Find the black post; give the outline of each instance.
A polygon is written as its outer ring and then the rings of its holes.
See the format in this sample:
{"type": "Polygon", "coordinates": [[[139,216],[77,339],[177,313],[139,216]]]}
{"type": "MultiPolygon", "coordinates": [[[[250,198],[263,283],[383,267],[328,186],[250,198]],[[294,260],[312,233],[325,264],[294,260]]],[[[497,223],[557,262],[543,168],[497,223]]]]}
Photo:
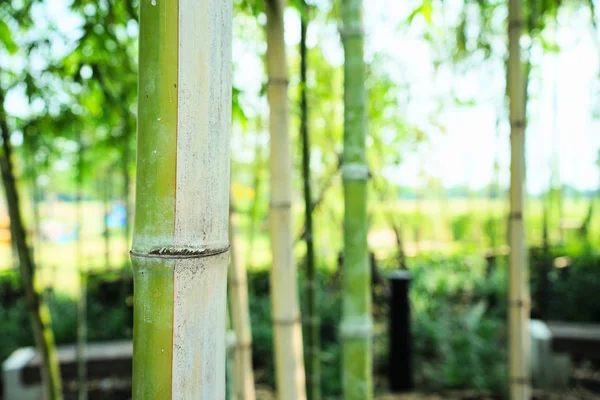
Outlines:
{"type": "Polygon", "coordinates": [[[398,270],[390,273],[390,283],[391,289],[389,319],[389,352],[390,356],[389,361],[389,384],[391,392],[395,393],[406,392],[410,391],[413,387],[411,344],[410,311],[409,289],[411,277],[409,272],[405,270],[398,270]]]}

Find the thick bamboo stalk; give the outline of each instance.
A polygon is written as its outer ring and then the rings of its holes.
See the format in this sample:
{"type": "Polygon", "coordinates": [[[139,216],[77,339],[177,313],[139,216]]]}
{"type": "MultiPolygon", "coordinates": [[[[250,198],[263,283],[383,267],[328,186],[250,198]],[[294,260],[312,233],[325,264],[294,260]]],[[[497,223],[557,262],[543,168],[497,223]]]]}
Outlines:
{"type": "Polygon", "coordinates": [[[289,131],[288,76],[285,46],[283,17],[285,0],[265,0],[267,49],[268,97],[270,112],[270,147],[271,151],[270,166],[271,175],[270,224],[271,249],[273,262],[270,277],[272,296],[272,315],[274,330],[274,342],[277,395],[279,400],[301,400],[306,399],[302,336],[299,307],[296,268],[293,256],[293,241],[291,211],[292,193],[292,164],[290,135],[289,131]]]}
{"type": "Polygon", "coordinates": [[[256,398],[252,365],[252,339],[248,299],[247,276],[246,268],[242,261],[237,218],[232,204],[230,214],[230,229],[231,257],[229,267],[229,274],[228,289],[231,321],[236,338],[234,349],[234,363],[233,378],[235,386],[235,400],[252,400],[256,398]]]}
{"type": "Polygon", "coordinates": [[[367,190],[368,168],[366,158],[366,102],[363,24],[362,20],[362,0],[342,0],[342,22],[341,33],[345,52],[344,75],[345,79],[344,112],[344,148],[342,172],[344,185],[344,254],[343,277],[343,310],[341,327],[342,347],[343,393],[346,400],[364,400],[372,398],[373,385],[372,380],[372,328],[370,284],[371,278],[367,245],[367,190]]]}
{"type": "Polygon", "coordinates": [[[0,88],[0,132],[2,139],[2,152],[0,156],[0,170],[4,186],[10,222],[11,239],[18,254],[20,272],[28,308],[32,322],[34,337],[37,349],[40,355],[41,363],[40,367],[43,386],[43,392],[44,400],[58,400],[63,398],[60,370],[52,328],[50,312],[46,304],[35,288],[35,277],[36,267],[26,240],[26,232],[23,224],[18,191],[16,185],[11,157],[12,153],[9,130],[4,107],[4,93],[0,88]]]}
{"type": "Polygon", "coordinates": [[[509,258],[509,375],[510,395],[512,400],[522,400],[529,399],[531,394],[529,367],[529,337],[528,332],[530,301],[524,226],[524,202],[525,160],[526,92],[524,71],[521,59],[521,49],[520,40],[523,27],[523,9],[522,0],[510,0],[509,7],[509,52],[508,75],[508,92],[510,103],[511,141],[511,173],[509,234],[511,251],[509,258]]]}
{"type": "Polygon", "coordinates": [[[317,301],[314,244],[312,217],[312,205],[310,163],[309,117],[308,112],[307,85],[307,74],[308,54],[306,41],[309,19],[309,10],[304,0],[302,0],[301,23],[300,56],[301,62],[300,75],[300,133],[302,153],[302,170],[305,212],[305,232],[304,236],[306,244],[306,273],[304,289],[305,297],[305,313],[303,317],[306,339],[306,366],[307,394],[308,400],[317,400],[321,399],[320,390],[320,339],[319,335],[320,323],[319,317],[316,307],[317,301]]]}
{"type": "Polygon", "coordinates": [[[133,398],[137,400],[194,399],[225,399],[225,362],[226,280],[228,255],[229,145],[231,110],[231,37],[232,3],[218,0],[145,0],[141,2],[140,25],[140,63],[136,197],[132,258],[135,285],[134,320],[133,398]]]}

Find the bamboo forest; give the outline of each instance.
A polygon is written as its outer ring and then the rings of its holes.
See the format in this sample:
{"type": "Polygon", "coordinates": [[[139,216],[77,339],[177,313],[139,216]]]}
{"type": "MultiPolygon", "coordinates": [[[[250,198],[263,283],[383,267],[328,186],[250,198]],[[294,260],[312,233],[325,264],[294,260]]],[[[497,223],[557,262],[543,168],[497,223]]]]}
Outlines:
{"type": "Polygon", "coordinates": [[[600,0],[0,0],[0,265],[0,400],[531,400],[600,400],[600,209],[600,0]]]}

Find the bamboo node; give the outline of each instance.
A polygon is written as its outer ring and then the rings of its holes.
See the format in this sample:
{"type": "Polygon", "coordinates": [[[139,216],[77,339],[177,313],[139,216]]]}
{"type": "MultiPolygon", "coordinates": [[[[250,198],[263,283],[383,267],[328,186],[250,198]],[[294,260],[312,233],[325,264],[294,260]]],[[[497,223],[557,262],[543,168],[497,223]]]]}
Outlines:
{"type": "Polygon", "coordinates": [[[361,163],[347,163],[342,165],[342,176],[344,180],[353,180],[364,181],[368,180],[369,176],[369,168],[365,164],[361,163]]]}
{"type": "Polygon", "coordinates": [[[509,27],[509,31],[515,29],[521,29],[523,28],[525,24],[523,19],[520,19],[516,20],[510,21],[508,27],[509,27]]]}
{"type": "Polygon", "coordinates": [[[235,346],[233,346],[237,349],[248,349],[252,347],[252,343],[248,341],[249,342],[236,342],[235,346]]]}
{"type": "Polygon", "coordinates": [[[511,128],[516,128],[514,129],[521,128],[525,128],[526,126],[526,121],[524,120],[511,120],[510,124],[511,126],[511,128]]]}
{"type": "Polygon", "coordinates": [[[230,287],[245,286],[247,282],[247,280],[246,279],[229,279],[228,282],[230,287]]]}
{"type": "Polygon", "coordinates": [[[230,246],[219,249],[190,249],[170,247],[165,247],[151,250],[149,253],[139,253],[131,250],[129,255],[133,258],[151,258],[174,259],[183,259],[204,258],[218,255],[229,251],[230,246]]]}
{"type": "Polygon", "coordinates": [[[519,299],[515,300],[509,301],[509,307],[516,308],[522,308],[529,307],[529,300],[523,299],[519,299]]]}
{"type": "Polygon", "coordinates": [[[367,317],[361,317],[349,318],[343,321],[342,322],[340,328],[340,336],[343,338],[371,338],[373,334],[373,323],[370,317],[366,316],[367,317]]]}
{"type": "Polygon", "coordinates": [[[364,29],[360,28],[357,28],[353,29],[349,29],[341,30],[340,33],[342,40],[349,39],[357,38],[361,38],[365,36],[365,32],[364,29]]]}
{"type": "Polygon", "coordinates": [[[509,219],[512,220],[522,220],[523,218],[523,213],[519,211],[514,211],[509,214],[509,219]]]}
{"type": "Polygon", "coordinates": [[[282,85],[286,86],[289,85],[289,79],[285,78],[269,78],[267,81],[267,85],[282,85]]]}
{"type": "Polygon", "coordinates": [[[270,209],[290,209],[292,204],[290,202],[272,203],[274,202],[270,203],[270,209]]]}
{"type": "Polygon", "coordinates": [[[510,378],[510,382],[511,384],[526,385],[530,385],[531,381],[530,377],[525,376],[522,376],[518,377],[512,377],[510,378]]]}

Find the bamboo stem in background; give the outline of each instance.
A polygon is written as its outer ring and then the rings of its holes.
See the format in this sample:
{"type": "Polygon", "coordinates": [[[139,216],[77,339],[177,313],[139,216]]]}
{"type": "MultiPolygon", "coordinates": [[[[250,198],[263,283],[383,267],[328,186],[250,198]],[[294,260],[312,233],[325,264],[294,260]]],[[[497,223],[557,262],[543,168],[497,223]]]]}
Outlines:
{"type": "Polygon", "coordinates": [[[5,98],[3,91],[0,87],[0,132],[2,140],[2,151],[0,155],[0,170],[5,191],[7,205],[10,221],[11,240],[18,253],[20,272],[26,299],[31,319],[36,346],[40,356],[41,363],[40,367],[43,386],[42,392],[45,400],[59,400],[63,398],[60,366],[57,355],[49,308],[40,294],[35,289],[36,267],[26,240],[26,233],[23,223],[18,191],[16,185],[12,160],[12,149],[10,143],[10,135],[4,107],[5,98]]]}
{"type": "Polygon", "coordinates": [[[259,206],[262,200],[261,192],[262,190],[262,185],[263,151],[260,142],[260,137],[259,133],[262,132],[262,123],[260,119],[258,119],[254,149],[255,149],[254,158],[254,166],[253,170],[254,178],[253,186],[254,190],[254,196],[250,211],[250,223],[248,239],[247,264],[251,265],[253,261],[255,236],[257,232],[257,226],[259,223],[259,206]]]}
{"type": "Polygon", "coordinates": [[[231,321],[236,338],[234,349],[234,369],[233,378],[235,386],[235,399],[240,400],[252,400],[256,399],[253,368],[252,363],[252,340],[248,296],[247,274],[245,265],[242,260],[237,216],[232,202],[230,209],[230,225],[229,229],[231,248],[231,257],[229,267],[228,289],[231,321]]]}
{"type": "Polygon", "coordinates": [[[130,143],[130,130],[131,126],[128,122],[129,114],[125,109],[122,116],[125,119],[123,137],[124,145],[122,163],[123,185],[122,189],[123,191],[123,199],[125,211],[125,241],[128,247],[130,245],[131,225],[130,187],[131,183],[131,178],[129,168],[131,156],[131,152],[129,147],[130,143]]]}
{"type": "Polygon", "coordinates": [[[288,76],[285,45],[283,15],[285,7],[285,0],[265,0],[267,50],[268,98],[270,113],[270,151],[271,190],[269,223],[273,264],[270,273],[275,361],[277,396],[278,400],[305,400],[306,394],[302,336],[299,306],[296,269],[293,253],[293,241],[291,207],[292,199],[292,168],[291,145],[289,126],[288,76]]]}
{"type": "Polygon", "coordinates": [[[361,0],[342,0],[342,20],[341,33],[345,55],[344,72],[344,149],[342,171],[344,190],[344,237],[343,298],[341,330],[342,346],[343,394],[345,400],[367,400],[372,398],[373,387],[372,376],[372,342],[371,290],[370,292],[371,274],[367,244],[367,182],[369,174],[366,157],[366,104],[364,49],[364,38],[361,0]]]}
{"type": "Polygon", "coordinates": [[[83,190],[84,146],[80,131],[77,136],[77,140],[79,147],[77,164],[76,191],[76,210],[77,230],[76,257],[80,280],[80,288],[78,306],[76,355],[77,363],[77,386],[79,400],[87,400],[88,396],[87,389],[87,331],[87,278],[83,258],[83,244],[82,240],[83,214],[82,206],[83,190]]]}
{"type": "Polygon", "coordinates": [[[226,336],[226,381],[227,385],[226,390],[226,398],[229,400],[234,400],[243,399],[243,397],[239,397],[236,391],[236,387],[238,384],[237,377],[234,371],[236,367],[234,358],[235,356],[235,351],[237,344],[237,336],[231,326],[231,321],[229,313],[229,307],[227,307],[226,324],[227,331],[226,336]]]}
{"type": "Polygon", "coordinates": [[[135,285],[134,316],[133,400],[200,399],[225,399],[226,317],[226,290],[228,251],[228,217],[230,162],[231,78],[232,2],[225,1],[166,0],[141,1],[140,24],[140,58],[136,196],[132,258],[135,285]]]}
{"type": "Polygon", "coordinates": [[[524,209],[525,153],[524,149],[525,141],[526,113],[526,80],[524,68],[521,58],[521,49],[520,40],[524,24],[522,0],[509,0],[509,52],[508,75],[508,94],[510,102],[511,148],[511,172],[509,234],[511,251],[509,258],[509,312],[509,376],[510,396],[512,400],[525,400],[531,397],[529,362],[529,321],[530,301],[524,226],[524,209]]]}
{"type": "Polygon", "coordinates": [[[302,153],[302,171],[305,213],[305,232],[304,237],[306,244],[306,273],[304,289],[305,293],[305,314],[303,318],[304,322],[306,343],[306,366],[307,394],[308,400],[317,400],[321,399],[320,380],[320,339],[319,335],[320,323],[317,307],[316,292],[317,287],[315,265],[314,240],[312,218],[312,205],[310,163],[309,119],[308,110],[307,87],[307,73],[308,55],[306,39],[309,21],[309,9],[305,1],[301,0],[301,28],[300,51],[301,66],[300,71],[300,133],[302,153]]]}
{"type": "Polygon", "coordinates": [[[102,182],[103,202],[103,216],[104,230],[103,234],[104,238],[104,260],[106,270],[111,269],[111,264],[110,257],[111,249],[110,230],[108,222],[109,217],[110,213],[110,204],[111,196],[110,189],[111,183],[112,170],[110,167],[107,171],[106,175],[102,182]]]}
{"type": "Polygon", "coordinates": [[[78,306],[77,342],[76,352],[77,364],[78,394],[78,400],[87,400],[88,396],[87,379],[87,301],[87,277],[85,269],[80,269],[79,273],[80,279],[80,292],[78,306]]]}

